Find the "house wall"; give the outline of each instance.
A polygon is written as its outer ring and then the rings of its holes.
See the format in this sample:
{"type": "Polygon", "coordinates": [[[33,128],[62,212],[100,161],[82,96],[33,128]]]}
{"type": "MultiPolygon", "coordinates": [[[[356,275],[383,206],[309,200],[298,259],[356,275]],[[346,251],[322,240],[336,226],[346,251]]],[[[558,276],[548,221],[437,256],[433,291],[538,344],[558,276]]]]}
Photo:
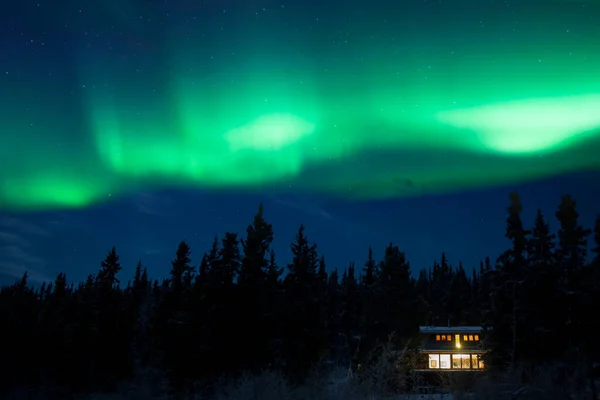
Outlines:
{"type": "Polygon", "coordinates": [[[481,330],[475,329],[475,327],[464,331],[441,327],[429,327],[424,334],[424,341],[421,351],[421,355],[418,369],[425,370],[437,370],[441,371],[445,370],[449,371],[456,370],[482,370],[485,366],[482,357],[484,352],[481,341],[481,330]]]}

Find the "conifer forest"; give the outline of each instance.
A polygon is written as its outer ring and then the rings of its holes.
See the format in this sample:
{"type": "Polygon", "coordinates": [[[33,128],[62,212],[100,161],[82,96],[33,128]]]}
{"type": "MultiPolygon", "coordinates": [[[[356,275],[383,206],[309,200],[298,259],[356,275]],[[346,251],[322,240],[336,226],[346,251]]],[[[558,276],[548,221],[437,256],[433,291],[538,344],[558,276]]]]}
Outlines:
{"type": "MultiPolygon", "coordinates": [[[[54,281],[34,286],[26,276],[0,290],[0,318],[4,346],[0,360],[0,397],[20,388],[53,388],[54,398],[71,398],[65,394],[113,392],[123,382],[130,381],[143,371],[152,370],[164,377],[169,393],[179,399],[192,392],[211,394],[218,382],[270,371],[281,373],[293,385],[300,385],[316,372],[341,367],[359,374],[374,362],[373,352],[389,343],[403,358],[418,347],[419,325],[482,325],[484,333],[486,376],[522,366],[527,372],[550,365],[558,366],[557,381],[581,369],[581,386],[593,381],[600,355],[600,313],[600,216],[592,227],[579,225],[576,200],[567,195],[558,200],[554,215],[543,215],[539,210],[534,221],[521,220],[521,198],[514,192],[507,201],[505,235],[510,246],[496,259],[487,258],[478,265],[451,264],[441,249],[432,249],[431,265],[411,265],[400,243],[374,244],[386,246],[383,258],[375,259],[370,248],[365,248],[365,258],[343,266],[327,265],[327,258],[300,226],[291,245],[293,259],[282,260],[270,249],[274,234],[271,224],[263,218],[262,204],[244,233],[224,232],[205,254],[194,250],[194,242],[174,243],[172,265],[165,265],[165,278],[149,276],[142,262],[138,263],[134,276],[123,276],[118,247],[107,250],[106,258],[98,262],[98,270],[83,282],[73,282],[62,272],[54,281]]],[[[395,361],[398,374],[411,375],[411,364],[399,359],[395,361]]],[[[392,389],[400,394],[410,390],[408,379],[392,389]]]]}

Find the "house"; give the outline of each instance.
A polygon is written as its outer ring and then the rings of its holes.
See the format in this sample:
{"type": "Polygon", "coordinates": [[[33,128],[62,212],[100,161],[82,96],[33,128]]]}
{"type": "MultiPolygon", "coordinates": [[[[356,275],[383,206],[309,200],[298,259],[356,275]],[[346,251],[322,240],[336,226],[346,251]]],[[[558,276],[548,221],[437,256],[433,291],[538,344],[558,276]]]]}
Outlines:
{"type": "Polygon", "coordinates": [[[420,371],[480,371],[484,369],[484,362],[482,357],[485,352],[481,343],[482,335],[482,327],[478,326],[421,326],[419,330],[424,342],[419,350],[419,361],[416,369],[420,371]]]}

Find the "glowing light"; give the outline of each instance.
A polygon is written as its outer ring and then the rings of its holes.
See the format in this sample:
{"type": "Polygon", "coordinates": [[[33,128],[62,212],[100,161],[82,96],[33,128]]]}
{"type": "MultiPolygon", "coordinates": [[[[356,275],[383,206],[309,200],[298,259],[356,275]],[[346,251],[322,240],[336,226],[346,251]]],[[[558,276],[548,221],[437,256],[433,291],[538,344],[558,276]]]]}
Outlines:
{"type": "MultiPolygon", "coordinates": [[[[455,14],[449,28],[425,12],[418,26],[436,26],[436,32],[418,28],[400,39],[373,41],[357,34],[346,47],[335,40],[314,42],[292,30],[274,36],[270,25],[242,24],[223,37],[191,34],[177,26],[164,27],[170,34],[152,44],[152,58],[136,69],[119,57],[82,47],[77,49],[76,82],[49,77],[43,63],[23,72],[2,77],[0,120],[0,209],[81,208],[116,198],[133,187],[180,186],[207,188],[289,188],[349,198],[405,197],[530,180],[567,172],[600,168],[600,55],[596,48],[600,38],[571,35],[556,36],[564,27],[567,13],[583,32],[591,11],[564,6],[565,13],[549,13],[547,7],[518,17],[523,30],[513,37],[503,24],[510,16],[497,9],[498,30],[487,27],[474,33],[455,14]]],[[[374,36],[386,37],[383,27],[373,26],[374,36]]],[[[14,65],[31,65],[26,58],[13,60],[14,65]]],[[[332,33],[352,30],[353,26],[331,29],[332,33]]]]}

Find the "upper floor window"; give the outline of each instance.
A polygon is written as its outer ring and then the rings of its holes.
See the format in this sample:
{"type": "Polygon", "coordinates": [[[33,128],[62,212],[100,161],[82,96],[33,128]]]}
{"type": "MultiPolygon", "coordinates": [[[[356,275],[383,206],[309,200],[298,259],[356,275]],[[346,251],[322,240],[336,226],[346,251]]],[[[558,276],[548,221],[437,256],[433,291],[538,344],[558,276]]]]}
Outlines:
{"type": "MultiPolygon", "coordinates": [[[[462,335],[462,341],[464,342],[475,341],[479,341],[479,335],[462,335]]],[[[452,341],[452,336],[454,336],[449,334],[447,335],[441,335],[437,334],[439,335],[435,335],[435,340],[438,341],[452,341]]],[[[461,335],[456,334],[458,335],[453,335],[456,337],[456,341],[460,341],[461,335]]]]}

